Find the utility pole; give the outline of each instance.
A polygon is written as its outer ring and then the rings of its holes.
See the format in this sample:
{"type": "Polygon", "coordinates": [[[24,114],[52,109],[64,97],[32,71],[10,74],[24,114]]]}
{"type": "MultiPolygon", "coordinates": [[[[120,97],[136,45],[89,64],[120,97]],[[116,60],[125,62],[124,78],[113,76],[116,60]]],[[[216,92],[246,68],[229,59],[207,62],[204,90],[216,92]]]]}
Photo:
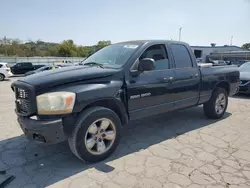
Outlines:
{"type": "Polygon", "coordinates": [[[233,37],[233,36],[231,36],[230,44],[232,47],[233,37]]]}
{"type": "Polygon", "coordinates": [[[181,36],[182,28],[181,26],[179,29],[179,42],[181,40],[181,36]]]}

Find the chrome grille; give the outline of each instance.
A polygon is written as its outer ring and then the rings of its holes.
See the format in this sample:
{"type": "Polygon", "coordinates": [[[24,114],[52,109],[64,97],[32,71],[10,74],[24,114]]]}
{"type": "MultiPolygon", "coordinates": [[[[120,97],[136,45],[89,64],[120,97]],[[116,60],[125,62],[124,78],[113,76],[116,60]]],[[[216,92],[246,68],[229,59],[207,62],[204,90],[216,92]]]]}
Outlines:
{"type": "Polygon", "coordinates": [[[16,109],[16,113],[21,116],[31,116],[35,114],[37,109],[36,104],[36,97],[35,88],[31,85],[29,84],[18,80],[18,81],[13,82],[11,86],[12,90],[14,91],[16,100],[15,99],[16,109]]]}
{"type": "Polygon", "coordinates": [[[30,102],[29,101],[29,92],[27,90],[20,88],[15,88],[16,96],[16,108],[19,113],[25,114],[29,113],[30,102]]]}
{"type": "Polygon", "coordinates": [[[23,89],[17,88],[17,98],[24,99],[28,99],[28,91],[27,91],[23,89]]]}

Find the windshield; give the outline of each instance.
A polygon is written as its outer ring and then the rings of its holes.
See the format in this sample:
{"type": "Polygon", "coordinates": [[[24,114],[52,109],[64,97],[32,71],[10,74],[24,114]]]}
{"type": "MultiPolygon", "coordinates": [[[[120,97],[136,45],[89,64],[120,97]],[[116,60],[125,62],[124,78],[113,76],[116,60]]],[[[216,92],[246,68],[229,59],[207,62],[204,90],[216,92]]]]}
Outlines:
{"type": "Polygon", "coordinates": [[[121,44],[116,44],[110,45],[101,49],[86,59],[83,63],[83,64],[90,63],[94,63],[109,67],[118,68],[124,65],[126,62],[136,50],[137,49],[139,45],[130,43],[131,44],[125,43],[119,43],[121,44]]]}
{"type": "Polygon", "coordinates": [[[250,62],[246,62],[248,63],[245,63],[239,67],[240,71],[243,72],[250,72],[250,62]]]}

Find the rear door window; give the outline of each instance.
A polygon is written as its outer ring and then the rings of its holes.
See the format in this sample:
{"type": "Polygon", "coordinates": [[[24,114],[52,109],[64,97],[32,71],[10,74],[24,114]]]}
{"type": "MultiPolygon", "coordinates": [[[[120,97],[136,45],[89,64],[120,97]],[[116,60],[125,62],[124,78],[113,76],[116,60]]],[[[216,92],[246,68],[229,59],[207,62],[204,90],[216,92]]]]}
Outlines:
{"type": "Polygon", "coordinates": [[[184,45],[180,44],[171,44],[170,47],[173,54],[173,56],[176,68],[189,68],[193,67],[193,64],[188,50],[184,45]]]}
{"type": "Polygon", "coordinates": [[[32,64],[30,63],[23,63],[23,66],[26,67],[32,67],[32,64]]]}

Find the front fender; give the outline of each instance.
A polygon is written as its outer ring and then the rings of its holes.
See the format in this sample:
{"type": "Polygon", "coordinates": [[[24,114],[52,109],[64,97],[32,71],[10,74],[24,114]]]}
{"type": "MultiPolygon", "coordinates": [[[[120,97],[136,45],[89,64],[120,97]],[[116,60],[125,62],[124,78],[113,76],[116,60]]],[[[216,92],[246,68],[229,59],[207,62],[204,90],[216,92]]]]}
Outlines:
{"type": "Polygon", "coordinates": [[[87,84],[79,86],[75,86],[74,88],[76,95],[76,100],[73,112],[78,112],[82,111],[85,107],[92,103],[96,101],[107,99],[117,100],[117,101],[121,100],[119,93],[120,90],[122,86],[122,82],[120,81],[111,81],[113,82],[105,83],[99,83],[87,84]]]}

